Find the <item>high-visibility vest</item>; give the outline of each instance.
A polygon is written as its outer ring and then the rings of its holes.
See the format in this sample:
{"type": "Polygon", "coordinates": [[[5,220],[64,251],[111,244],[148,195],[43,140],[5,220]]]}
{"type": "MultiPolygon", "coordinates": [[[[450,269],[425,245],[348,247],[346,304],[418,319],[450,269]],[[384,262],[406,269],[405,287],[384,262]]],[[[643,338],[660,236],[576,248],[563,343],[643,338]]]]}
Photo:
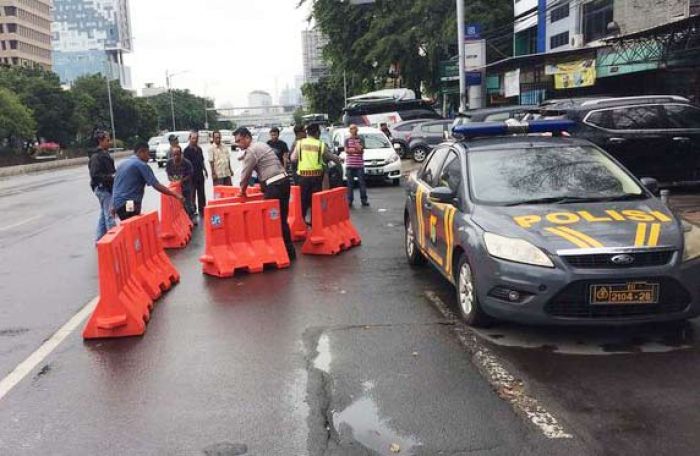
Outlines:
{"type": "Polygon", "coordinates": [[[297,172],[300,176],[319,176],[323,175],[323,153],[324,143],[318,139],[312,138],[305,138],[297,143],[297,147],[299,148],[298,167],[297,172]]]}

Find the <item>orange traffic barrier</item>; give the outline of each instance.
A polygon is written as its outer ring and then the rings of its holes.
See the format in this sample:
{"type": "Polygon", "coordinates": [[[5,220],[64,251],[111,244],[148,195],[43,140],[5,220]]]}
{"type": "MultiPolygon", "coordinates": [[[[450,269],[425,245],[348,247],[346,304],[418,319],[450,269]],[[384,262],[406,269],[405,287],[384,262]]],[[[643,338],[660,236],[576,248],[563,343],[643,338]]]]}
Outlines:
{"type": "Polygon", "coordinates": [[[301,190],[299,186],[292,186],[290,194],[289,205],[288,221],[293,241],[302,241],[306,239],[308,229],[302,214],[301,201],[301,190]]]}
{"type": "Polygon", "coordinates": [[[209,205],[220,205],[240,203],[244,203],[254,201],[259,201],[264,199],[264,194],[260,193],[255,193],[247,195],[244,199],[244,197],[229,197],[217,199],[210,200],[206,203],[209,205]]]}
{"type": "Polygon", "coordinates": [[[158,236],[159,224],[158,213],[154,211],[138,217],[134,217],[122,222],[121,225],[126,228],[126,234],[129,244],[133,247],[132,266],[135,276],[146,293],[154,300],[160,297],[163,292],[169,290],[173,284],[179,281],[180,276],[168,257],[158,236]]]}
{"type": "Polygon", "coordinates": [[[315,193],[312,200],[312,224],[311,231],[302,248],[302,253],[314,255],[334,255],[355,246],[360,245],[361,239],[359,234],[351,222],[349,209],[347,201],[347,190],[343,187],[326,191],[315,193]]]}
{"type": "Polygon", "coordinates": [[[204,230],[205,234],[205,253],[200,259],[205,274],[220,277],[232,277],[237,270],[243,270],[253,273],[262,272],[265,266],[271,265],[280,268],[290,267],[290,262],[283,239],[280,219],[279,200],[263,200],[240,204],[210,205],[205,208],[204,230]]]}
{"type": "Polygon", "coordinates": [[[100,293],[98,302],[83,332],[83,337],[87,339],[108,338],[143,335],[155,299],[179,280],[180,276],[168,258],[158,237],[158,220],[156,211],[144,215],[131,218],[110,231],[97,243],[100,293]]]}
{"type": "MultiPolygon", "coordinates": [[[[236,197],[240,192],[240,187],[232,186],[213,186],[214,199],[218,199],[236,197]]],[[[256,185],[247,187],[247,194],[249,195],[262,193],[260,186],[257,183],[256,185]]]]}
{"type": "MultiPolygon", "coordinates": [[[[164,247],[170,249],[184,247],[190,242],[193,224],[186,211],[184,205],[174,198],[163,194],[161,197],[161,230],[160,237],[164,247]]],[[[181,184],[178,182],[173,182],[169,184],[169,188],[177,193],[181,194],[181,184]]]]}

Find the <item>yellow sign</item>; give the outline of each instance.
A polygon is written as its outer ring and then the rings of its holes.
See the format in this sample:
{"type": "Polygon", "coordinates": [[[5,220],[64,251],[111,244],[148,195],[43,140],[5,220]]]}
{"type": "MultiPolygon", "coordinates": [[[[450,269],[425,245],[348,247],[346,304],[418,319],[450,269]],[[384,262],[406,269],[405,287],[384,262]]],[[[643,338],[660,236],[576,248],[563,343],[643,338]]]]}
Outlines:
{"type": "Polygon", "coordinates": [[[584,87],[589,87],[595,85],[597,75],[596,71],[595,60],[591,59],[575,61],[565,63],[561,63],[554,65],[549,65],[550,70],[554,75],[556,89],[566,89],[584,87]]]}
{"type": "Polygon", "coordinates": [[[541,222],[546,221],[555,225],[567,225],[576,224],[581,222],[596,223],[607,223],[632,221],[637,222],[660,222],[667,223],[672,222],[672,218],[660,211],[624,210],[619,211],[615,210],[605,210],[604,213],[593,213],[589,211],[565,212],[557,212],[541,215],[526,215],[513,217],[514,221],[522,228],[531,228],[541,222]]]}

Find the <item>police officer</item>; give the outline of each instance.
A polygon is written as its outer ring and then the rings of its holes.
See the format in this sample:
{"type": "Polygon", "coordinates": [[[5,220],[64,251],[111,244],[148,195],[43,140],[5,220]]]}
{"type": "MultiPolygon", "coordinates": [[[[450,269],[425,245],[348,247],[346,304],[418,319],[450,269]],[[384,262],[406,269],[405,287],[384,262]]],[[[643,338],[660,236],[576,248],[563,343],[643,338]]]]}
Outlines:
{"type": "Polygon", "coordinates": [[[298,163],[297,168],[297,172],[300,188],[301,186],[302,212],[302,216],[305,220],[309,209],[311,206],[313,194],[322,190],[325,164],[332,161],[342,167],[342,162],[340,158],[330,152],[328,147],[324,142],[320,140],[320,128],[318,124],[311,124],[306,128],[307,138],[298,140],[291,156],[291,161],[298,163]]]}
{"type": "Polygon", "coordinates": [[[253,171],[257,173],[265,199],[275,199],[279,201],[282,232],[288,256],[292,261],[296,259],[296,253],[288,223],[288,213],[291,185],[287,174],[274,149],[264,143],[259,142],[253,143],[251,133],[246,127],[241,127],[234,132],[236,146],[243,151],[243,155],[238,159],[243,163],[241,173],[240,196],[245,196],[253,171]]]}

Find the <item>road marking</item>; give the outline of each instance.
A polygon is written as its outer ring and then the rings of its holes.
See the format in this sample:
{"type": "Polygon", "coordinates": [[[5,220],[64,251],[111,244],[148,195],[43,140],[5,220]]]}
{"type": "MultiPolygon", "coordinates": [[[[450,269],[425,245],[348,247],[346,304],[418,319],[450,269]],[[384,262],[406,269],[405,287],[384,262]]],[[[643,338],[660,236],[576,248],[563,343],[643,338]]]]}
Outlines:
{"type": "Polygon", "coordinates": [[[96,297],[81,309],[34,352],[14,369],[13,371],[0,381],[0,401],[18,384],[52,353],[71,333],[76,330],[92,312],[97,304],[99,297],[96,297]]]}
{"type": "Polygon", "coordinates": [[[10,230],[26,224],[32,222],[41,218],[41,216],[37,215],[13,224],[4,227],[0,227],[0,232],[10,230]]]}
{"type": "Polygon", "coordinates": [[[480,342],[475,332],[465,325],[460,323],[456,316],[435,292],[426,290],[425,295],[434,307],[447,319],[456,323],[455,331],[461,343],[471,355],[472,361],[500,397],[510,403],[514,410],[531,421],[548,439],[570,439],[574,436],[568,433],[554,416],[549,412],[534,398],[528,395],[524,390],[524,383],[509,372],[492,352],[480,342]]]}

